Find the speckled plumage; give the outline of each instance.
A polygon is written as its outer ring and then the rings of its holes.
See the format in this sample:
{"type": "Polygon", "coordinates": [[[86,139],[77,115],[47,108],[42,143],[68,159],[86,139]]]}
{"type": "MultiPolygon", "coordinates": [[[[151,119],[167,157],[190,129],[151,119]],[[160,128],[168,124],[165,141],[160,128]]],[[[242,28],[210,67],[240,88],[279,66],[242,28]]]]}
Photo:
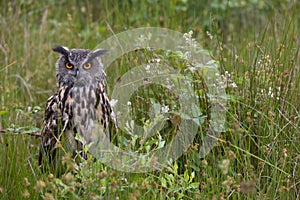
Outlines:
{"type": "Polygon", "coordinates": [[[39,164],[41,165],[44,155],[49,156],[49,163],[57,164],[57,151],[61,149],[64,153],[72,151],[75,157],[80,150],[82,156],[85,157],[85,153],[83,149],[83,145],[75,139],[77,133],[83,138],[85,142],[90,142],[91,136],[95,123],[99,123],[103,132],[107,132],[109,121],[113,121],[116,126],[116,120],[112,109],[110,105],[109,99],[105,92],[105,74],[100,56],[105,53],[105,50],[96,50],[94,51],[82,49],[75,49],[69,50],[65,47],[59,46],[53,49],[56,52],[62,54],[58,60],[56,66],[56,74],[58,89],[57,93],[53,95],[48,99],[45,112],[44,121],[44,126],[42,130],[42,152],[39,159],[39,164]]]}

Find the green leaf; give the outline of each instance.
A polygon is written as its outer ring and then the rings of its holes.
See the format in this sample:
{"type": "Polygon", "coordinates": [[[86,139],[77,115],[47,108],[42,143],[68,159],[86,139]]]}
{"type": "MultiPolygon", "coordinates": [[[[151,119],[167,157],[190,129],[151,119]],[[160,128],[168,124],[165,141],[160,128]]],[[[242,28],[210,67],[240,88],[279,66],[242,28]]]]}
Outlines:
{"type": "Polygon", "coordinates": [[[184,194],[180,193],[178,193],[178,195],[177,199],[182,199],[184,196],[184,194]]]}
{"type": "Polygon", "coordinates": [[[189,184],[190,183],[193,181],[193,180],[195,176],[195,172],[193,171],[190,176],[189,184]]]}
{"type": "Polygon", "coordinates": [[[187,169],[184,173],[184,180],[187,184],[189,181],[189,176],[188,171],[187,169]]]}
{"type": "Polygon", "coordinates": [[[189,187],[195,189],[197,189],[199,187],[200,183],[198,182],[194,182],[190,184],[189,187]]]}
{"type": "Polygon", "coordinates": [[[83,137],[79,134],[77,133],[75,137],[75,141],[76,140],[82,143],[84,142],[83,137]]]}
{"type": "Polygon", "coordinates": [[[1,110],[0,112],[0,116],[3,115],[7,114],[9,112],[6,110],[1,110]]]}
{"type": "Polygon", "coordinates": [[[89,150],[89,146],[88,145],[84,145],[84,153],[87,153],[89,150]]]}
{"type": "Polygon", "coordinates": [[[29,128],[31,129],[25,130],[21,133],[24,134],[26,134],[39,132],[40,130],[40,128],[34,127],[29,128]]]}
{"type": "Polygon", "coordinates": [[[178,173],[178,166],[177,162],[174,162],[174,174],[177,175],[178,173]]]}
{"type": "Polygon", "coordinates": [[[161,179],[162,188],[163,187],[167,188],[167,182],[165,178],[163,176],[161,179]]]}

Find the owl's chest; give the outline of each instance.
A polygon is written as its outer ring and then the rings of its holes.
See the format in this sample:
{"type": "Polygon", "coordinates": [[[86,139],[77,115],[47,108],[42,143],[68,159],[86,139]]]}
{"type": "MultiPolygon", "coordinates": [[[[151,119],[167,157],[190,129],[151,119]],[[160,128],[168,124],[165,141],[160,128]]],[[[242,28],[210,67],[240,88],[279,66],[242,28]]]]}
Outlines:
{"type": "Polygon", "coordinates": [[[96,118],[96,112],[97,96],[95,87],[92,84],[87,86],[79,87],[70,87],[65,89],[64,91],[60,91],[59,97],[61,100],[60,108],[63,121],[68,121],[69,125],[76,126],[83,126],[88,128],[93,122],[96,118]]]}

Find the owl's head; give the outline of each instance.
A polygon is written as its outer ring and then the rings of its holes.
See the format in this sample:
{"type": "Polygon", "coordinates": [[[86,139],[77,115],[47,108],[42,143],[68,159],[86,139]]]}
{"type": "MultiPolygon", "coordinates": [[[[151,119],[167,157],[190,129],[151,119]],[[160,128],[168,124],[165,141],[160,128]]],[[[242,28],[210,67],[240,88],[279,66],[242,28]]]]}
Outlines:
{"type": "Polygon", "coordinates": [[[66,47],[60,46],[56,47],[52,50],[61,54],[58,60],[56,66],[56,77],[58,83],[64,83],[71,82],[75,84],[84,84],[95,79],[102,81],[102,79],[105,79],[105,74],[103,65],[100,56],[106,53],[106,50],[97,49],[93,51],[86,49],[72,49],[70,50],[66,47]]]}

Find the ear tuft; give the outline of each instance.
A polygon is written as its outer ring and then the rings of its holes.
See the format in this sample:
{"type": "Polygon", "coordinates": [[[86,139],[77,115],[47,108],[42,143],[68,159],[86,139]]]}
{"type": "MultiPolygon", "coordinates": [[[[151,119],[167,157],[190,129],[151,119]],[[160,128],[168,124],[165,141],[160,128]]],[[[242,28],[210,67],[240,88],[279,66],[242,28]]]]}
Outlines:
{"type": "Polygon", "coordinates": [[[97,49],[93,51],[92,54],[93,57],[97,57],[105,54],[105,52],[106,54],[108,50],[102,49],[97,49]]]}
{"type": "Polygon", "coordinates": [[[95,58],[105,54],[107,51],[108,50],[101,49],[97,49],[89,53],[88,58],[89,61],[95,58]]]}
{"type": "Polygon", "coordinates": [[[63,46],[57,46],[51,50],[55,51],[53,52],[57,52],[63,55],[68,56],[69,54],[70,53],[68,48],[63,46]]]}

